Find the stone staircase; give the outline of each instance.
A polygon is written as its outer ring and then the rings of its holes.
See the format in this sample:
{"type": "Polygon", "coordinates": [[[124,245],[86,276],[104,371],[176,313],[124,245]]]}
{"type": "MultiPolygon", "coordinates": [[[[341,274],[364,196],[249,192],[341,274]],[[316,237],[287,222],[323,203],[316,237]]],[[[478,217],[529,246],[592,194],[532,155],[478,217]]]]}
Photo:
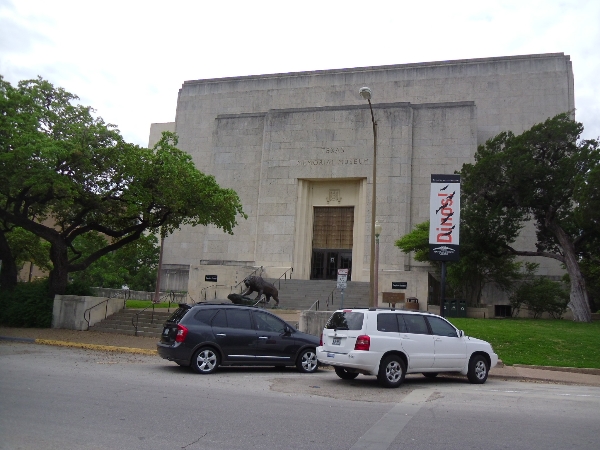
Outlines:
{"type": "Polygon", "coordinates": [[[163,325],[167,318],[177,309],[177,305],[173,305],[169,312],[165,309],[155,309],[154,314],[151,309],[142,312],[140,309],[124,309],[89,327],[89,331],[93,331],[107,333],[113,333],[131,335],[135,335],[135,328],[132,324],[132,320],[136,324],[136,315],[138,315],[137,322],[137,336],[154,337],[160,338],[163,329],[163,325]]]}
{"type": "MultiPolygon", "coordinates": [[[[341,291],[336,288],[337,282],[333,280],[267,280],[277,287],[279,291],[280,309],[270,310],[293,325],[298,326],[298,314],[290,315],[290,311],[299,311],[316,308],[315,302],[319,301],[317,310],[326,311],[338,310],[342,305],[341,291]]],[[[155,309],[153,313],[151,308],[144,311],[137,309],[124,309],[112,315],[90,327],[89,331],[135,335],[135,329],[131,320],[135,323],[137,314],[137,335],[140,336],[160,338],[164,323],[177,307],[176,303],[169,311],[162,309],[155,309]]],[[[349,281],[344,291],[343,308],[368,307],[369,291],[369,283],[349,281]]],[[[214,302],[230,302],[226,299],[218,299],[214,302]]],[[[269,307],[274,306],[275,302],[271,300],[269,307]]],[[[254,298],[257,293],[253,293],[249,296],[254,298]]]]}
{"type": "MultiPolygon", "coordinates": [[[[299,310],[316,309],[313,305],[316,301],[319,301],[318,309],[324,311],[332,311],[340,308],[341,304],[341,291],[336,288],[337,284],[336,280],[297,280],[290,279],[286,280],[268,280],[279,289],[280,308],[285,309],[299,310]]],[[[346,308],[359,307],[368,307],[369,301],[369,283],[349,281],[344,292],[343,306],[346,308]]],[[[251,297],[255,296],[254,292],[251,297]]]]}

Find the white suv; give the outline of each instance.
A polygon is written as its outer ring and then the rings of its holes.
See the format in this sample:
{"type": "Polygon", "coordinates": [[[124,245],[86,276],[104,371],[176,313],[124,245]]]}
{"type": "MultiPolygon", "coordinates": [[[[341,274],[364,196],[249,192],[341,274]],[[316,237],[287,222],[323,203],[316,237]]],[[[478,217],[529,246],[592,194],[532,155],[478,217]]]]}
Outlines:
{"type": "Polygon", "coordinates": [[[386,387],[398,387],[403,381],[406,373],[423,373],[424,376],[433,378],[440,372],[456,372],[466,375],[471,383],[481,384],[487,380],[489,370],[497,364],[498,357],[488,342],[466,336],[442,317],[430,313],[378,308],[337,310],[329,319],[323,331],[320,345],[316,350],[318,361],[324,364],[333,366],[337,375],[343,379],[354,379],[360,374],[377,376],[379,383],[386,387]]]}

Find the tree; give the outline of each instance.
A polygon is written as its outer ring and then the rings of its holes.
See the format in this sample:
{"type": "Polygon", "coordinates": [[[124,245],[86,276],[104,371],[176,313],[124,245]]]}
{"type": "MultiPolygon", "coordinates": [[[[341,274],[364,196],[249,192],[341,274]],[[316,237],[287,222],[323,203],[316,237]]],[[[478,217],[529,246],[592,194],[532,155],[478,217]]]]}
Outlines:
{"type": "MultiPolygon", "coordinates": [[[[120,289],[125,286],[133,290],[148,291],[154,291],[155,287],[159,253],[158,240],[155,235],[143,235],[139,239],[124,246],[100,258],[83,270],[69,274],[72,280],[86,286],[95,287],[102,287],[120,289]]],[[[92,233],[76,238],[73,246],[82,252],[84,258],[105,246],[108,245],[107,239],[100,235],[92,233]]]]}
{"type": "MultiPolygon", "coordinates": [[[[521,279],[520,269],[522,264],[515,261],[515,256],[504,252],[498,252],[493,245],[494,240],[503,235],[498,228],[499,223],[492,220],[484,221],[480,210],[473,208],[463,202],[461,216],[460,240],[461,244],[460,252],[461,256],[460,260],[448,265],[447,270],[447,278],[448,286],[453,293],[467,299],[470,304],[476,305],[480,303],[483,290],[487,284],[494,284],[501,289],[507,291],[511,288],[514,282],[521,279]]],[[[395,245],[405,253],[414,252],[415,261],[429,262],[439,270],[440,262],[429,261],[429,221],[416,225],[413,231],[396,241],[395,245]]]]}
{"type": "Polygon", "coordinates": [[[221,188],[212,176],[203,174],[196,169],[190,156],[176,148],[177,135],[166,132],[153,149],[146,149],[125,142],[114,125],[107,124],[89,107],[73,104],[78,98],[42,79],[21,81],[16,89],[0,77],[0,221],[21,227],[50,243],[50,259],[53,266],[50,276],[50,294],[64,293],[69,273],[83,270],[101,257],[139,239],[145,232],[169,234],[184,225],[213,225],[231,234],[238,215],[246,218],[238,196],[233,190],[221,188]],[[75,239],[90,233],[101,233],[110,239],[107,245],[86,256],[74,246],[75,239]]]}
{"type": "Polygon", "coordinates": [[[479,146],[475,158],[475,164],[465,164],[461,171],[463,192],[472,204],[481,205],[485,209],[499,212],[494,216],[502,225],[501,229],[517,229],[530,219],[535,225],[537,238],[535,251],[516,249],[511,234],[495,241],[499,251],[521,256],[540,256],[554,259],[564,264],[570,279],[570,297],[569,306],[576,321],[590,322],[591,314],[584,278],[579,264],[585,248],[598,239],[598,218],[600,213],[594,209],[598,204],[598,168],[600,157],[598,142],[594,140],[578,141],[583,129],[582,124],[572,121],[568,114],[560,114],[516,136],[511,132],[503,132],[479,146]]]}

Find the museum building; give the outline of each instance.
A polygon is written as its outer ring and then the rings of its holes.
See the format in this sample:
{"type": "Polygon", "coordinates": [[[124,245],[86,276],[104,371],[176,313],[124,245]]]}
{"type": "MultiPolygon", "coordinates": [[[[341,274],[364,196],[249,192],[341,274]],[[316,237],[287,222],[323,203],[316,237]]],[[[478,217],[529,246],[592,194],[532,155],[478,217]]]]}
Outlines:
{"type": "MultiPolygon", "coordinates": [[[[293,270],[293,278],[303,280],[336,279],[337,269],[347,268],[353,281],[369,282],[374,131],[370,106],[359,94],[360,87],[367,86],[372,90],[372,109],[377,128],[376,217],[382,228],[379,247],[379,301],[394,281],[406,282],[405,296],[420,298],[423,310],[431,290],[428,264],[416,262],[393,245],[395,241],[428,219],[431,174],[451,174],[473,160],[478,145],[502,131],[510,130],[517,134],[557,114],[575,111],[572,64],[568,55],[555,53],[489,58],[185,81],[179,92],[174,122],[151,124],[149,146],[156,144],[162,131],[175,131],[179,137],[179,148],[189,153],[200,171],[214,176],[220,185],[237,191],[248,219],[239,218],[232,236],[212,226],[185,227],[165,239],[160,290],[187,291],[192,299],[198,299],[203,289],[214,283],[208,275],[217,275],[220,285],[233,285],[261,266],[265,278],[276,278],[293,270]]],[[[561,275],[562,270],[557,262],[539,258],[541,275],[561,275]]],[[[526,227],[519,238],[519,247],[534,250],[534,227],[526,227]]]]}

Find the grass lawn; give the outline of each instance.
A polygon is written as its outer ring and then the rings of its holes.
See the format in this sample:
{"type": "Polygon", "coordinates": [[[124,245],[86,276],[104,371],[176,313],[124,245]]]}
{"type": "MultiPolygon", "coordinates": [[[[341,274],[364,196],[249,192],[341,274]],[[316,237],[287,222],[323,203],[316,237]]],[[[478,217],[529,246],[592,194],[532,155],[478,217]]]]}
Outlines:
{"type": "Polygon", "coordinates": [[[484,319],[448,318],[456,327],[463,330],[466,335],[482,339],[490,342],[501,360],[507,365],[522,364],[567,367],[592,368],[600,368],[600,322],[584,323],[579,323],[563,320],[503,319],[484,319]]]}
{"type": "MultiPolygon", "coordinates": [[[[145,309],[143,308],[151,307],[152,303],[151,301],[137,300],[126,300],[126,307],[134,309],[145,309]]],[[[163,303],[159,303],[155,304],[155,308],[168,308],[169,304],[167,301],[163,303]]],[[[170,308],[177,309],[177,303],[170,303],[170,308]]]]}

